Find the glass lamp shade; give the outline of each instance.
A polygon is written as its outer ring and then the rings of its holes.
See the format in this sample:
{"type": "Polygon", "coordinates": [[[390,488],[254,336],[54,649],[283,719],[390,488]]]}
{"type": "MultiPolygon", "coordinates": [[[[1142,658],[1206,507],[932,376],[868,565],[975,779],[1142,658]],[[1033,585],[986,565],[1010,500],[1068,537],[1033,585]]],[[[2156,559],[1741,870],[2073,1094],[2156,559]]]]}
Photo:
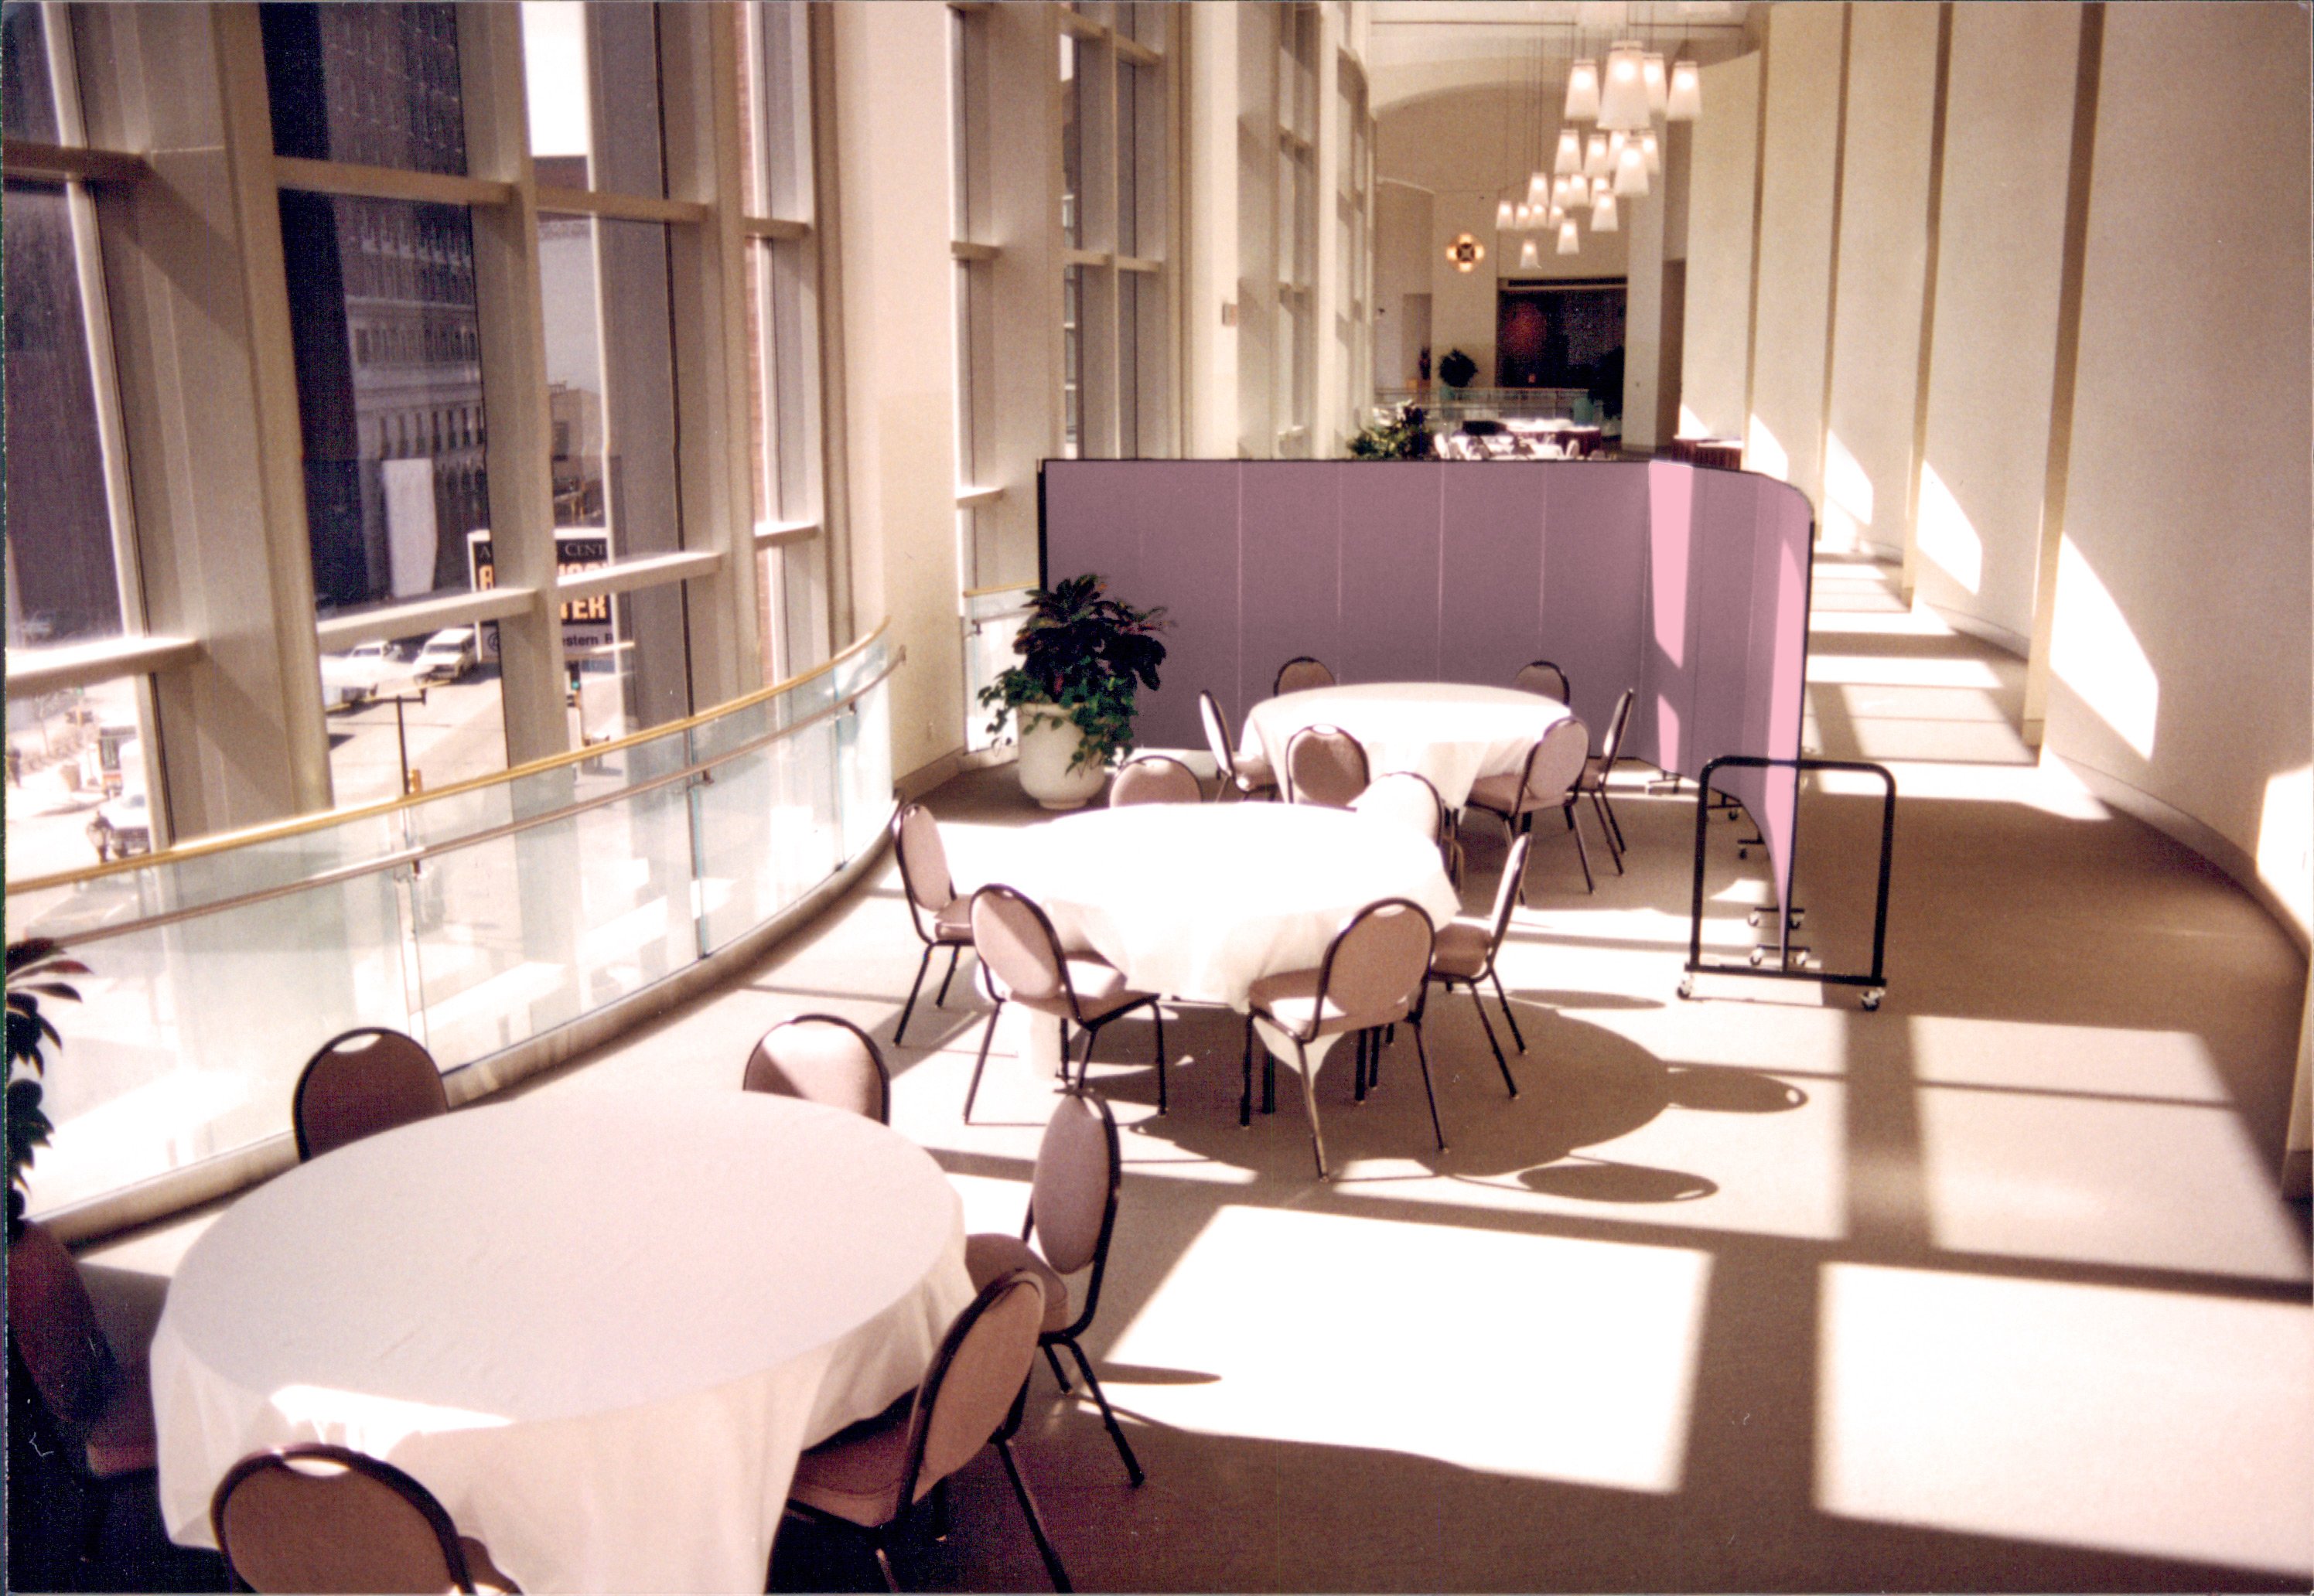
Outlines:
{"type": "Polygon", "coordinates": [[[1645,197],[1649,191],[1647,168],[1641,147],[1635,142],[1626,146],[1616,166],[1613,182],[1613,192],[1618,195],[1631,197],[1645,197]]]}
{"type": "Polygon", "coordinates": [[[1536,242],[1531,237],[1523,242],[1518,263],[1523,269],[1535,269],[1540,268],[1540,259],[1536,242]]]}
{"type": "Polygon", "coordinates": [[[1609,53],[1600,92],[1600,106],[1596,120],[1602,128],[1635,130],[1647,126],[1649,112],[1644,75],[1644,51],[1636,42],[1618,42],[1609,53]]]}
{"type": "Polygon", "coordinates": [[[1645,160],[1648,173],[1652,176],[1661,173],[1660,142],[1656,134],[1651,129],[1640,135],[1638,141],[1645,160]]]}
{"type": "Polygon", "coordinates": [[[1609,132],[1607,154],[1610,173],[1620,164],[1624,148],[1631,140],[1630,136],[1623,130],[1618,129],[1609,132]]]}
{"type": "Polygon", "coordinates": [[[1559,178],[1555,184],[1552,195],[1552,204],[1556,208],[1568,206],[1573,197],[1578,190],[1587,193],[1588,181],[1577,175],[1559,178]]]}
{"type": "Polygon", "coordinates": [[[1579,253],[1580,245],[1577,222],[1570,217],[1561,222],[1555,251],[1561,256],[1579,253]]]}
{"type": "Polygon", "coordinates": [[[1581,171],[1583,159],[1581,135],[1574,128],[1564,128],[1559,132],[1554,164],[1554,172],[1563,175],[1581,171]]]}
{"type": "Polygon", "coordinates": [[[1683,59],[1672,63],[1665,110],[1667,120],[1691,121],[1700,114],[1700,69],[1697,62],[1683,59]]]}
{"type": "Polygon", "coordinates": [[[1543,172],[1537,171],[1530,175],[1525,196],[1525,203],[1531,207],[1537,206],[1546,203],[1550,193],[1550,180],[1543,172]]]}
{"type": "Polygon", "coordinates": [[[1567,214],[1559,205],[1555,204],[1550,207],[1547,215],[1543,221],[1543,225],[1555,230],[1564,224],[1567,219],[1567,214]]]}
{"type": "Polygon", "coordinates": [[[1666,112],[1668,102],[1668,83],[1665,59],[1660,53],[1649,52],[1642,57],[1642,78],[1650,114],[1659,116],[1666,112]]]}
{"type": "Polygon", "coordinates": [[[1498,202],[1496,218],[1496,225],[1498,232],[1511,229],[1515,224],[1515,214],[1512,202],[1507,199],[1504,199],[1498,202]]]}
{"type": "Polygon", "coordinates": [[[1607,136],[1603,133],[1594,132],[1588,136],[1582,174],[1587,177],[1594,178],[1609,174],[1612,170],[1608,154],[1607,136]]]}
{"type": "Polygon", "coordinates": [[[1597,64],[1591,58],[1580,58],[1574,61],[1570,69],[1564,114],[1567,120],[1593,120],[1598,117],[1600,110],[1600,83],[1597,64]]]}
{"type": "Polygon", "coordinates": [[[1619,231],[1619,213],[1616,199],[1612,192],[1598,197],[1594,205],[1590,220],[1593,231],[1600,233],[1619,231]]]}

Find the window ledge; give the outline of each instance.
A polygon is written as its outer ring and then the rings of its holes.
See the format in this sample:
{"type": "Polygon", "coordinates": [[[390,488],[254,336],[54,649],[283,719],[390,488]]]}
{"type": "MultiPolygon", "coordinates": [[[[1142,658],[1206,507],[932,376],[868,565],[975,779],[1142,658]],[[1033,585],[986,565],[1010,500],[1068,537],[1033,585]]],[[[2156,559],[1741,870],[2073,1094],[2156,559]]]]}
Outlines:
{"type": "Polygon", "coordinates": [[[475,591],[460,591],[411,602],[321,618],[316,625],[317,639],[323,651],[341,651],[364,641],[393,640],[463,624],[476,624],[528,611],[536,597],[535,588],[510,584],[475,591]]]}
{"type": "Polygon", "coordinates": [[[1002,485],[990,486],[971,486],[959,484],[956,490],[955,502],[959,508],[978,507],[998,502],[1005,496],[1007,489],[1002,485]]]}
{"type": "Polygon", "coordinates": [[[821,530],[821,523],[815,519],[789,522],[765,522],[756,524],[753,536],[754,544],[758,550],[806,542],[817,536],[821,530]]]}
{"type": "Polygon", "coordinates": [[[558,577],[554,588],[559,600],[613,594],[708,576],[720,569],[724,557],[720,550],[675,551],[638,557],[564,573],[558,577]]]}
{"type": "Polygon", "coordinates": [[[9,695],[38,694],[94,683],[128,675],[150,674],[190,664],[202,654],[201,645],[192,639],[147,636],[116,638],[84,643],[48,648],[13,648],[7,650],[5,683],[9,695]]]}

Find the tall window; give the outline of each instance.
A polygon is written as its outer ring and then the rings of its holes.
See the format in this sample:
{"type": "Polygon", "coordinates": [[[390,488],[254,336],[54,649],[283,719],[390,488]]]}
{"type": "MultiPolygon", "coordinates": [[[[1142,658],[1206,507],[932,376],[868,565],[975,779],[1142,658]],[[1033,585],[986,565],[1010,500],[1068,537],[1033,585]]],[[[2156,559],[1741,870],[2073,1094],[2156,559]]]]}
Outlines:
{"type": "Polygon", "coordinates": [[[0,112],[9,146],[0,252],[4,254],[6,460],[4,541],[10,690],[7,701],[5,866],[12,879],[73,870],[166,840],[155,806],[148,677],[136,672],[144,626],[137,595],[93,206],[70,155],[84,147],[69,40],[60,11],[13,3],[0,9],[0,112]],[[78,667],[34,677],[16,675],[62,657],[78,667]],[[51,161],[18,159],[30,146],[59,152],[51,161]]]}
{"type": "Polygon", "coordinates": [[[1317,6],[1296,4],[1279,16],[1277,76],[1278,163],[1277,168],[1277,285],[1279,313],[1276,355],[1279,364],[1277,454],[1288,457],[1309,457],[1313,446],[1317,337],[1316,287],[1319,201],[1317,180],[1317,52],[1322,29],[1317,6]]]}

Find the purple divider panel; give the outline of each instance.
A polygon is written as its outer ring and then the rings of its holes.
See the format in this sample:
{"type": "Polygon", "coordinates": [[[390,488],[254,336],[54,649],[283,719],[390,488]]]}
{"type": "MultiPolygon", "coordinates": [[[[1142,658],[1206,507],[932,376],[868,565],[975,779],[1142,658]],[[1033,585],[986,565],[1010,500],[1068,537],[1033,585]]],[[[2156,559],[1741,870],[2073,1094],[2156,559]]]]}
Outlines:
{"type": "MultiPolygon", "coordinates": [[[[1808,577],[1815,519],[1812,507],[1802,493],[1784,482],[1754,478],[1759,494],[1753,590],[1753,624],[1751,635],[1748,708],[1764,719],[1760,750],[1771,757],[1797,758],[1801,751],[1807,637],[1808,577]]],[[[1767,772],[1758,813],[1780,902],[1789,903],[1797,842],[1797,772],[1786,770],[1767,772]]]]}
{"type": "MultiPolygon", "coordinates": [[[[1342,567],[1338,500],[1342,474],[1367,463],[1275,462],[1241,467],[1241,633],[1233,704],[1216,679],[1213,689],[1228,710],[1232,728],[1241,728],[1246,709],[1270,695],[1278,669],[1288,660],[1304,654],[1324,662],[1340,676],[1343,658],[1340,613],[1342,567]]],[[[1427,542],[1435,521],[1409,529],[1409,536],[1427,542]]]]}
{"type": "Polygon", "coordinates": [[[1343,683],[1440,680],[1441,583],[1440,498],[1444,464],[1369,462],[1342,466],[1338,480],[1341,559],[1339,656],[1327,661],[1343,683]]]}
{"type": "Polygon", "coordinates": [[[1133,508],[1139,488],[1141,463],[1117,461],[1048,462],[1045,475],[1046,546],[1043,581],[1049,585],[1090,572],[1103,576],[1108,595],[1136,604],[1147,604],[1141,596],[1140,528],[1133,508]]]}
{"type": "Polygon", "coordinates": [[[1117,504],[1137,529],[1137,575],[1132,588],[1116,587],[1112,594],[1140,607],[1165,606],[1167,657],[1158,691],[1139,693],[1135,733],[1138,740],[1153,746],[1198,748],[1206,743],[1197,695],[1211,684],[1226,703],[1226,686],[1239,676],[1240,472],[1234,463],[1135,462],[1117,504]]]}
{"type": "MultiPolygon", "coordinates": [[[[1636,463],[1602,463],[1535,466],[1546,481],[1541,631],[1536,655],[1556,660],[1569,675],[1574,710],[1597,737],[1603,736],[1617,698],[1625,688],[1644,689],[1640,621],[1647,613],[1648,465],[1636,463]]],[[[1630,751],[1644,758],[1649,752],[1634,746],[1630,751]]]]}
{"type": "Polygon", "coordinates": [[[1543,632],[1541,609],[1546,485],[1551,467],[1537,463],[1488,462],[1503,470],[1481,472],[1458,469],[1458,463],[1439,463],[1422,468],[1435,474],[1434,496],[1444,508],[1441,533],[1442,596],[1439,609],[1436,679],[1508,687],[1520,667],[1539,657],[1559,660],[1543,632]]]}
{"type": "MultiPolygon", "coordinates": [[[[1744,735],[1751,640],[1760,607],[1753,581],[1760,499],[1758,479],[1726,474],[1722,482],[1699,482],[1695,497],[1699,507],[1689,570],[1690,637],[1693,650],[1689,674],[1693,688],[1690,754],[1698,771],[1705,762],[1723,754],[1765,753],[1764,746],[1747,743],[1744,735]]],[[[1731,776],[1755,777],[1759,772],[1736,771],[1731,776]]]]}
{"type": "Polygon", "coordinates": [[[1695,529],[1697,471],[1674,461],[1649,463],[1648,588],[1643,641],[1642,691],[1634,707],[1628,746],[1665,771],[1691,774],[1700,765],[1690,754],[1694,720],[1694,648],[1690,626],[1691,572],[1695,529]]]}

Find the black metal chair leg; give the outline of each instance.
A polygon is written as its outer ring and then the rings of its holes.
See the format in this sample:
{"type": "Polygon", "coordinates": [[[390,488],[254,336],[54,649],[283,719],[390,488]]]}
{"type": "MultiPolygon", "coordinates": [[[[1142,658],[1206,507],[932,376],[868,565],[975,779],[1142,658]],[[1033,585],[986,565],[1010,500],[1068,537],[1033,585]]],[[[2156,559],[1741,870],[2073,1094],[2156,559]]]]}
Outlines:
{"type": "Polygon", "coordinates": [[[1566,810],[1570,829],[1574,833],[1578,847],[1578,856],[1586,882],[1586,892],[1595,894],[1595,886],[1587,857],[1587,850],[1580,826],[1575,824],[1571,803],[1566,810]]]}
{"type": "Polygon", "coordinates": [[[887,1591],[897,1596],[902,1589],[896,1579],[884,1539],[880,1534],[875,1538],[872,1546],[874,1556],[887,1591]]]}
{"type": "Polygon", "coordinates": [[[1055,1592],[1071,1592],[1073,1589],[1064,1565],[1047,1534],[1036,1503],[1027,1486],[1011,1451],[1008,1440],[999,1439],[994,1443],[1003,1462],[1055,1592]]]}
{"type": "Polygon", "coordinates": [[[1612,802],[1603,784],[1598,795],[1614,834],[1619,851],[1628,853],[1629,846],[1620,824],[1620,818],[1612,808],[1612,802]]]}
{"type": "Polygon", "coordinates": [[[1421,1067],[1438,1151],[1443,1153],[1446,1149],[1437,1109],[1422,1026],[1417,1021],[1412,1026],[1421,1067]]]}
{"type": "Polygon", "coordinates": [[[1469,983],[1468,988],[1492,1051],[1504,1079],[1510,1097],[1515,1098],[1518,1095],[1518,1086],[1508,1069],[1506,1061],[1490,1021],[1485,1011],[1481,996],[1477,983],[1469,983]]]}
{"type": "Polygon", "coordinates": [[[932,1535],[935,1541],[945,1541],[950,1533],[952,1519],[949,1480],[943,1478],[934,1485],[930,1496],[932,1512],[932,1535]]]}
{"type": "Polygon", "coordinates": [[[1250,1012],[1246,1018],[1242,1064],[1242,1082],[1240,1121],[1241,1129],[1250,1127],[1251,1115],[1253,1029],[1252,1018],[1250,1012]]]}
{"type": "Polygon", "coordinates": [[[1303,1086],[1306,1110],[1309,1117],[1318,1177],[1322,1181],[1329,1180],[1313,1080],[1305,1045],[1297,1037],[1295,1041],[1298,1071],[1303,1086]]]}
{"type": "Polygon", "coordinates": [[[894,1043],[898,1045],[904,1038],[905,1028],[919,994],[935,949],[933,944],[926,943],[924,948],[914,982],[894,1036],[894,1043]]]}
{"type": "Polygon", "coordinates": [[[1127,1469],[1130,1484],[1136,1487],[1144,1483],[1145,1476],[1117,1421],[1088,1357],[1078,1342],[1073,1336],[1064,1343],[1071,1351],[1101,1413],[1106,1426],[1127,1469]]]}
{"type": "Polygon", "coordinates": [[[1047,1342],[1043,1346],[1043,1352],[1053,1371],[1061,1391],[1065,1394],[1073,1390],[1072,1383],[1064,1365],[1059,1359],[1054,1345],[1047,1342]]]}
{"type": "Polygon", "coordinates": [[[949,989],[959,966],[962,944],[951,944],[951,956],[949,964],[935,999],[935,1007],[945,1007],[949,989]]]}
{"type": "Polygon", "coordinates": [[[1263,1098],[1261,1112],[1266,1115],[1275,1114],[1275,1080],[1276,1058],[1265,1047],[1263,1061],[1263,1098]]]}
{"type": "Polygon", "coordinates": [[[992,1009],[968,1089],[963,1116],[965,1124],[971,1123],[972,1111],[994,1033],[1004,1002],[999,998],[992,1009]]]}
{"type": "Polygon", "coordinates": [[[1153,1002],[1151,1007],[1155,1027],[1155,1053],[1158,1080],[1159,1111],[1161,1115],[1168,1112],[1166,1075],[1167,1071],[1167,1056],[1164,1037],[1161,1007],[1153,1002]]]}
{"type": "Polygon", "coordinates": [[[1366,1094],[1366,1049],[1368,1035],[1365,1030],[1354,1034],[1354,1101],[1363,1104],[1366,1094]]]}
{"type": "Polygon", "coordinates": [[[1523,1036],[1517,1025],[1515,1013],[1501,983],[1498,972],[1490,966],[1488,972],[1489,978],[1493,981],[1506,1019],[1514,1036],[1518,1050],[1524,1054],[1527,1050],[1523,1036]]]}
{"type": "MultiPolygon", "coordinates": [[[[1088,1086],[1090,1064],[1094,1045],[1100,1027],[1100,1022],[1084,1027],[1084,1043],[1078,1071],[1078,1087],[1082,1090],[1088,1086]]],[[[1065,1080],[1066,1057],[1064,1051],[1063,1057],[1064,1081],[1065,1080]]]]}
{"type": "Polygon", "coordinates": [[[1624,873],[1621,851],[1614,832],[1612,822],[1605,810],[1602,796],[1594,790],[1592,794],[1594,810],[1599,819],[1602,831],[1610,849],[1612,858],[1620,875],[1624,873]]]}

